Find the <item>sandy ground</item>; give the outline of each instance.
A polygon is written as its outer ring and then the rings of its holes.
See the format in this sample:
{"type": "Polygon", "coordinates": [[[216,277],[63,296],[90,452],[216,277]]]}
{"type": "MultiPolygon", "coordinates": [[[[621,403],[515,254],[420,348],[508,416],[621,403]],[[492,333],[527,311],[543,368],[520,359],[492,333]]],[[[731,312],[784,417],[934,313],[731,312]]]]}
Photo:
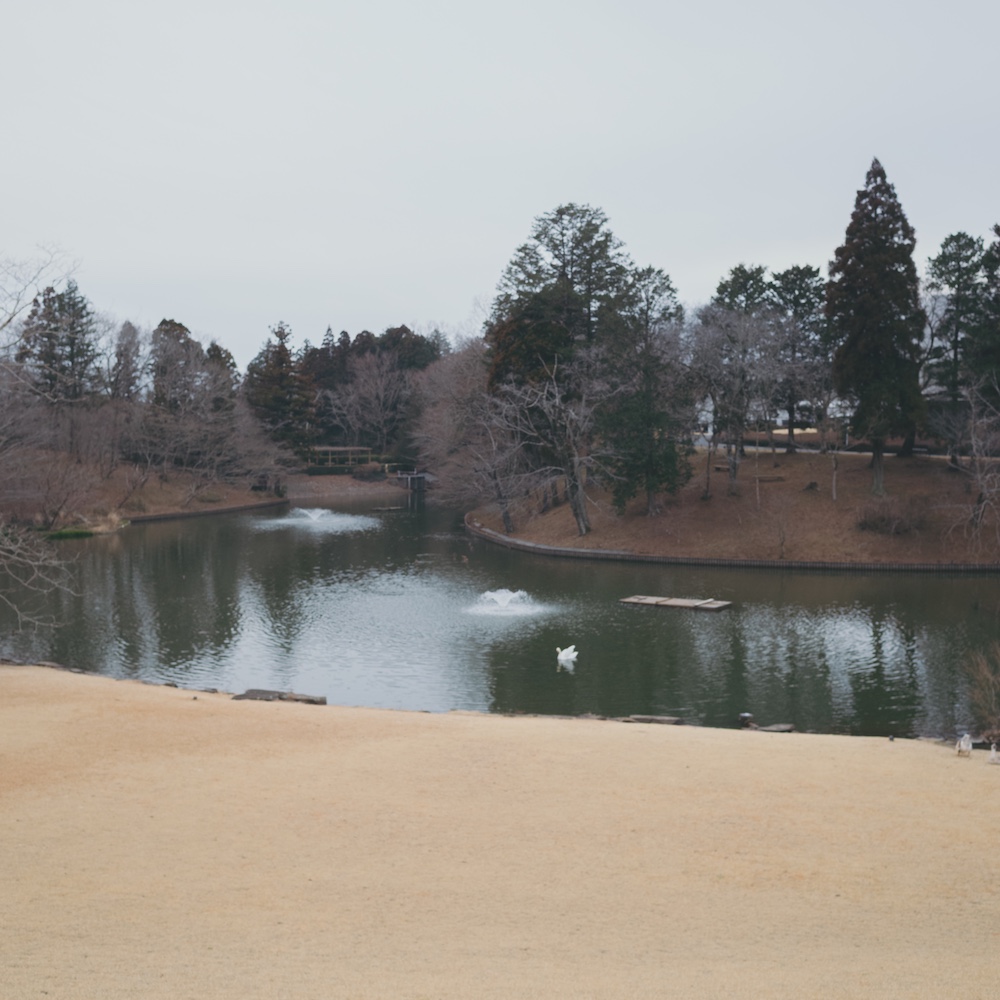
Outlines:
{"type": "Polygon", "coordinates": [[[1000,993],[1000,771],[980,750],[967,760],[942,744],[543,718],[393,712],[252,701],[33,667],[0,668],[0,998],[26,998],[269,998],[722,998],[997,997],[1000,993]]]}

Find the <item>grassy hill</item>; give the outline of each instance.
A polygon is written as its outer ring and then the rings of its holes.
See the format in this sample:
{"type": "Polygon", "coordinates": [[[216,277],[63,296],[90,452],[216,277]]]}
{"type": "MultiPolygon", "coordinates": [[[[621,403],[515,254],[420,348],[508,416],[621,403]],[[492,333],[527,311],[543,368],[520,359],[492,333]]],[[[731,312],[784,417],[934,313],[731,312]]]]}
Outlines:
{"type": "MultiPolygon", "coordinates": [[[[886,459],[886,497],[879,499],[871,496],[870,456],[841,452],[836,458],[813,452],[748,454],[741,465],[735,494],[729,493],[724,461],[716,456],[710,470],[710,497],[705,499],[707,455],[703,452],[693,458],[695,476],[680,493],[663,501],[660,514],[648,516],[644,499],[636,499],[623,516],[616,515],[605,492],[592,494],[590,535],[580,537],[567,503],[543,512],[529,500],[515,519],[515,536],[538,543],[684,557],[761,560],[898,563],[953,563],[989,564],[1000,562],[1000,542],[995,522],[989,520],[977,534],[971,530],[970,515],[976,495],[969,475],[949,468],[945,459],[935,456],[886,459]]],[[[502,532],[499,516],[485,508],[475,514],[485,526],[502,532]]]]}

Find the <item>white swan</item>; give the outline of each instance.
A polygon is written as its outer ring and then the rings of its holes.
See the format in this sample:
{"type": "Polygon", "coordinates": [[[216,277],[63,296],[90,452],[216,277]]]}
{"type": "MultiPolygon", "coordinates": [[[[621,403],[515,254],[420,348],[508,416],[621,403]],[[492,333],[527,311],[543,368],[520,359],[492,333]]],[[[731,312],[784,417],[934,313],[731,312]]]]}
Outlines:
{"type": "Polygon", "coordinates": [[[578,654],[574,644],[564,648],[556,647],[557,651],[557,663],[559,667],[565,667],[568,669],[572,669],[578,654]]]}
{"type": "Polygon", "coordinates": [[[1000,755],[997,750],[997,745],[995,742],[991,744],[991,751],[987,762],[991,764],[1000,764],[1000,755]]]}
{"type": "Polygon", "coordinates": [[[971,757],[973,742],[970,734],[966,733],[956,742],[956,750],[957,754],[971,757]]]}

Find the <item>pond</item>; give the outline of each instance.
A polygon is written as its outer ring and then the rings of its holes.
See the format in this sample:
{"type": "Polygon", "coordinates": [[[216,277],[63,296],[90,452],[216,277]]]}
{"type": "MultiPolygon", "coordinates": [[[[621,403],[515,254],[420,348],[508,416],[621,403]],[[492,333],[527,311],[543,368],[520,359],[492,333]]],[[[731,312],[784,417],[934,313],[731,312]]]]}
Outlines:
{"type": "Polygon", "coordinates": [[[75,593],[54,596],[47,609],[62,626],[18,633],[10,617],[0,616],[0,654],[20,661],[51,660],[112,676],[237,692],[256,686],[326,696],[330,703],[428,711],[467,710],[575,715],[671,714],[702,725],[731,726],[747,711],[761,724],[792,723],[800,730],[877,735],[951,737],[971,726],[961,664],[971,651],[985,648],[1000,632],[1000,578],[994,575],[859,574],[705,568],[555,558],[507,550],[467,536],[456,513],[431,507],[385,511],[358,502],[333,509],[281,509],[134,525],[114,535],[60,543],[75,568],[75,593]],[[636,594],[723,599],[734,603],[720,613],[630,606],[619,599],[636,594]],[[557,663],[556,648],[574,644],[580,654],[568,670],[557,663]]]}

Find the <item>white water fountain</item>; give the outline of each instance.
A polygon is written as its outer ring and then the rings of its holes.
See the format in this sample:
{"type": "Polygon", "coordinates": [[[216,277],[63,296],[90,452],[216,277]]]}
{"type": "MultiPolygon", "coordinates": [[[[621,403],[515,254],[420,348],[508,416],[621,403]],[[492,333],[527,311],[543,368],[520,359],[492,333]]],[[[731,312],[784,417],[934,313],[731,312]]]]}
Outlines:
{"type": "Polygon", "coordinates": [[[501,588],[484,592],[468,610],[474,614],[514,617],[519,616],[536,615],[546,610],[545,606],[537,603],[525,590],[519,590],[513,591],[506,588],[501,588]]]}
{"type": "Polygon", "coordinates": [[[380,527],[381,523],[377,518],[371,516],[342,513],[324,508],[309,508],[293,507],[283,516],[260,521],[255,525],[261,530],[282,530],[290,527],[328,533],[348,533],[372,530],[380,527]]]}

